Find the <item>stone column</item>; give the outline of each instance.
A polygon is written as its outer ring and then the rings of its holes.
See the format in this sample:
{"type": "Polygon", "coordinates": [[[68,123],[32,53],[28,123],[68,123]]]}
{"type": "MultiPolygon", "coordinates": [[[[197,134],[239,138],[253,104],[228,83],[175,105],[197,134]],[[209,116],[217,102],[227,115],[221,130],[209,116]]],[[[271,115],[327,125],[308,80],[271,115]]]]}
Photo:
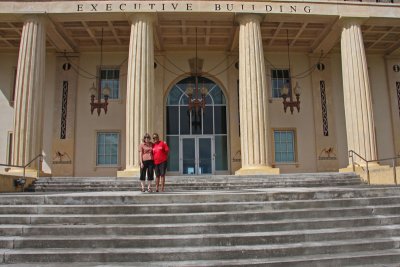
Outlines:
{"type": "MultiPolygon", "coordinates": [[[[371,98],[371,92],[365,52],[361,30],[360,21],[355,20],[346,20],[344,23],[341,36],[341,46],[342,68],[343,80],[344,102],[348,150],[353,150],[369,161],[377,159],[376,143],[372,105],[371,98]]],[[[364,162],[355,157],[359,164],[364,164],[364,162]]]]}
{"type": "Polygon", "coordinates": [[[145,132],[152,134],[153,130],[153,113],[154,83],[154,58],[153,35],[153,23],[154,17],[149,14],[134,14],[132,18],[129,52],[127,79],[126,124],[126,170],[117,172],[118,177],[127,177],[139,175],[140,168],[139,163],[138,147],[145,132]]]}
{"type": "Polygon", "coordinates": [[[279,169],[270,167],[268,158],[269,152],[268,131],[269,133],[268,103],[264,57],[260,26],[262,17],[255,14],[244,14],[239,16],[238,20],[240,24],[239,39],[239,90],[241,149],[241,154],[242,168],[235,172],[237,175],[258,174],[279,173],[279,169]]]}
{"type": "MultiPolygon", "coordinates": [[[[14,116],[13,155],[12,161],[13,165],[25,165],[36,156],[42,152],[43,134],[42,135],[43,121],[43,100],[45,68],[46,36],[45,24],[41,17],[33,16],[27,18],[24,23],[20,45],[16,80],[15,111],[14,116]]],[[[38,168],[36,161],[31,164],[31,172],[38,168]]]]}

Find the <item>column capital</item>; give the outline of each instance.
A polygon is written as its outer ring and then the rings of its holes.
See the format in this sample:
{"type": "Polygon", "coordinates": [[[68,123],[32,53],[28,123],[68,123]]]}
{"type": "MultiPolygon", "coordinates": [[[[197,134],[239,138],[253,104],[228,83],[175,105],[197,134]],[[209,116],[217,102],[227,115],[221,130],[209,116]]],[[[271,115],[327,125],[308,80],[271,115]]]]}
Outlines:
{"type": "Polygon", "coordinates": [[[25,15],[21,15],[21,17],[25,23],[28,22],[34,22],[46,24],[47,20],[45,14],[27,14],[25,15]]]}
{"type": "Polygon", "coordinates": [[[236,15],[236,21],[240,23],[240,24],[244,24],[248,22],[252,22],[256,21],[256,22],[260,23],[263,21],[264,17],[264,15],[260,14],[252,14],[244,13],[240,13],[236,15]]]}
{"type": "Polygon", "coordinates": [[[127,17],[131,23],[134,23],[138,21],[144,21],[152,23],[156,21],[157,19],[157,18],[156,14],[152,13],[146,13],[140,12],[142,13],[137,12],[139,13],[131,13],[127,14],[127,17]]]}
{"type": "Polygon", "coordinates": [[[351,17],[341,17],[339,23],[339,25],[343,28],[347,28],[354,25],[360,26],[369,18],[351,17]]]}

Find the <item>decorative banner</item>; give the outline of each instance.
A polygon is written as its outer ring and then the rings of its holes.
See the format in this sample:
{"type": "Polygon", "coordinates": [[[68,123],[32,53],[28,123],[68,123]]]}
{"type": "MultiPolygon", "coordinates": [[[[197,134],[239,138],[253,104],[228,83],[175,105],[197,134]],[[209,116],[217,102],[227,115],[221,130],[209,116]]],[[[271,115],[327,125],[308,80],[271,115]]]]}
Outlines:
{"type": "Polygon", "coordinates": [[[328,136],[329,135],[328,126],[327,106],[326,101],[325,82],[326,81],[321,80],[320,83],[321,104],[322,112],[323,131],[324,136],[328,136]]]}
{"type": "Polygon", "coordinates": [[[65,139],[66,137],[66,130],[67,116],[67,112],[68,88],[68,81],[63,81],[62,104],[61,117],[61,124],[60,135],[60,139],[65,139]]]}
{"type": "Polygon", "coordinates": [[[400,82],[396,82],[397,96],[398,103],[399,115],[400,117],[400,82]]]}

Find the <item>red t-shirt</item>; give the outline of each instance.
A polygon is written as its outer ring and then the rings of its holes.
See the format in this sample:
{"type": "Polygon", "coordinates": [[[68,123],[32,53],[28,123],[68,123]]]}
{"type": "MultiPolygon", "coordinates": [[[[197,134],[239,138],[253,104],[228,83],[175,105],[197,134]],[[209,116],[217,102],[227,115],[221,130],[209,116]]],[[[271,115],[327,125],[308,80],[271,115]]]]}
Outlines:
{"type": "Polygon", "coordinates": [[[165,142],[161,141],[160,141],[153,144],[153,154],[154,164],[159,164],[164,162],[167,161],[167,160],[169,149],[168,145],[165,142]]]}

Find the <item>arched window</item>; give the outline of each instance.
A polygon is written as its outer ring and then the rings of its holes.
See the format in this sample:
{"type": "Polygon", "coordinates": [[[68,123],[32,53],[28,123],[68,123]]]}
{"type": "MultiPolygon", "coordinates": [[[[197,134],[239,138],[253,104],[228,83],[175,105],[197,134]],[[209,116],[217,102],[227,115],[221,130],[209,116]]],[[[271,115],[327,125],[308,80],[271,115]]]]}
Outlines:
{"type": "MultiPolygon", "coordinates": [[[[196,112],[194,108],[189,113],[188,104],[189,98],[185,91],[189,85],[194,86],[196,78],[192,76],[184,79],[175,84],[171,89],[167,98],[166,108],[167,116],[166,127],[167,141],[170,147],[171,151],[168,164],[168,171],[173,172],[179,172],[183,174],[200,174],[205,173],[205,169],[200,169],[192,173],[185,168],[185,162],[188,151],[184,147],[185,141],[190,142],[192,140],[185,140],[183,144],[181,143],[184,138],[200,138],[201,140],[196,142],[206,142],[205,138],[209,136],[212,155],[211,161],[212,165],[212,174],[216,171],[224,171],[228,170],[227,152],[227,112],[226,99],[222,90],[216,83],[209,79],[202,77],[198,77],[198,85],[200,88],[204,86],[209,90],[206,96],[206,105],[204,110],[200,109],[196,112]]],[[[202,159],[203,155],[208,155],[207,151],[200,151],[208,145],[203,146],[197,143],[195,151],[189,151],[195,157],[197,161],[202,159]]],[[[192,97],[196,99],[196,89],[192,97]]],[[[206,170],[208,174],[211,170],[206,170]]],[[[200,98],[200,92],[197,97],[200,98]]]]}

